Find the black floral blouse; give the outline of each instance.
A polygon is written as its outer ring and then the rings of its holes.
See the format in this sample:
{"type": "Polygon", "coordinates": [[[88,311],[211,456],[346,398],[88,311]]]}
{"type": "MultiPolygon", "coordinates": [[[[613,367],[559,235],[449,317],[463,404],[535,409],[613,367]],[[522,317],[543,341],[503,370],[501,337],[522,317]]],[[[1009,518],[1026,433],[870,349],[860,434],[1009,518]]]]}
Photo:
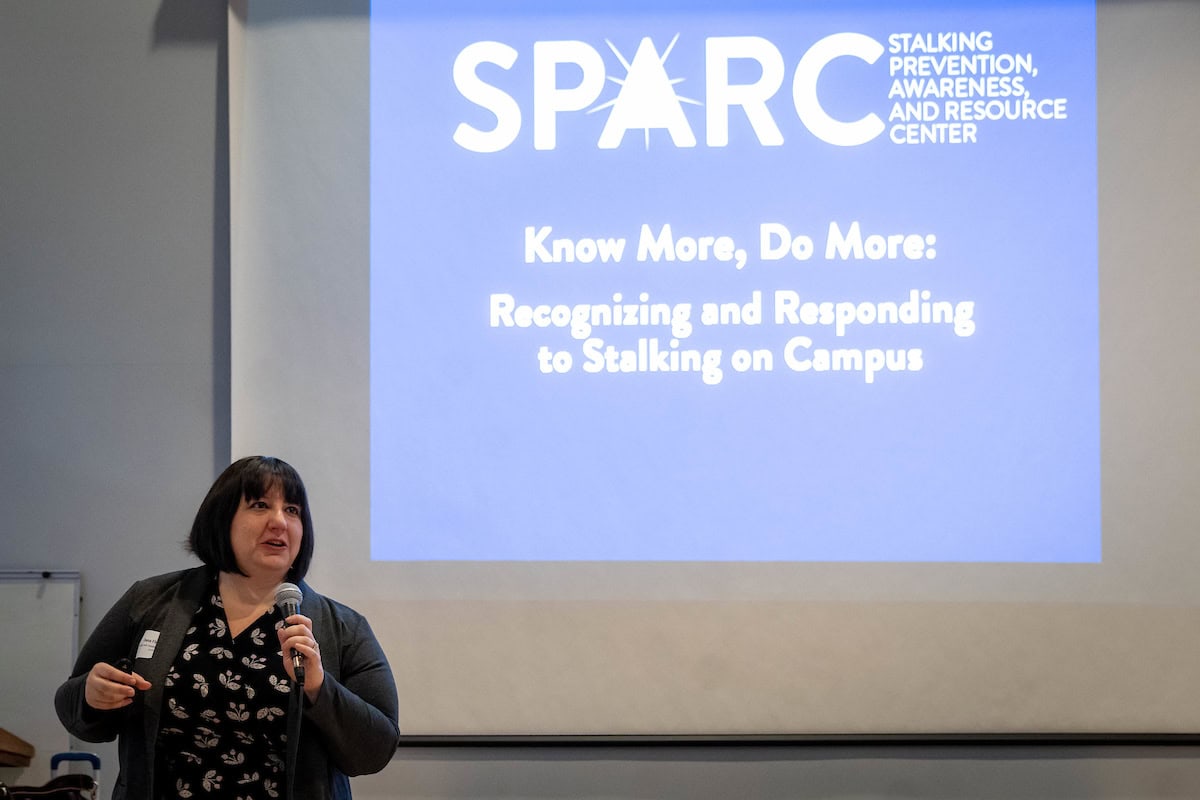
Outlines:
{"type": "Polygon", "coordinates": [[[283,624],[280,611],[274,607],[234,638],[230,634],[221,600],[215,585],[208,601],[198,609],[177,656],[164,682],[163,705],[157,748],[156,781],[158,798],[268,800],[285,795],[286,714],[291,686],[282,664],[276,628],[283,624]]]}

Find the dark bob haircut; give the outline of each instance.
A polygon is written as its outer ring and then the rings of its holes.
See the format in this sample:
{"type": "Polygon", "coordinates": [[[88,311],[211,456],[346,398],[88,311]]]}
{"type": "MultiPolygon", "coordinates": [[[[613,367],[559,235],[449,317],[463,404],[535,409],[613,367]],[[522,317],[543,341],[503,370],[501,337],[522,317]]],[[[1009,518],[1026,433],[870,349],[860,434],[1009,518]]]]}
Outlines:
{"type": "Polygon", "coordinates": [[[303,533],[298,554],[288,573],[288,577],[293,583],[304,578],[310,565],[314,547],[313,525],[305,487],[297,471],[282,459],[266,456],[251,456],[236,461],[224,470],[211,487],[198,509],[187,542],[187,549],[208,565],[222,571],[244,575],[237,563],[231,541],[231,523],[242,501],[260,499],[273,487],[278,486],[286,502],[300,506],[303,533]]]}

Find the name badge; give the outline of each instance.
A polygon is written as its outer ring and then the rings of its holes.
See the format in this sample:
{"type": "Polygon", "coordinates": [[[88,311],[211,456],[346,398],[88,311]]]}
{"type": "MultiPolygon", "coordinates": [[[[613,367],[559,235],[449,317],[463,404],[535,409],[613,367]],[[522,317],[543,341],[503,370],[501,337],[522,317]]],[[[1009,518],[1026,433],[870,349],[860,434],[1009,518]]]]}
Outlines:
{"type": "Polygon", "coordinates": [[[147,659],[152,657],[155,651],[160,634],[158,631],[150,630],[146,630],[143,634],[138,646],[135,658],[140,659],[147,659]]]}

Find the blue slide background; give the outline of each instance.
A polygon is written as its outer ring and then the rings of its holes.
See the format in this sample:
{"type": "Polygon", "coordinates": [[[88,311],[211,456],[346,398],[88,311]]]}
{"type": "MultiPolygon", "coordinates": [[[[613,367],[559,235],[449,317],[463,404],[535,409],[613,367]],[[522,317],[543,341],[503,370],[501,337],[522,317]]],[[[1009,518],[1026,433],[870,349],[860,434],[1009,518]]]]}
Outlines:
{"type": "MultiPolygon", "coordinates": [[[[371,44],[371,557],[386,560],[685,560],[1097,562],[1101,559],[1094,4],[1088,3],[882,3],[717,6],[692,14],[668,4],[545,7],[463,4],[410,14],[403,4],[374,4],[371,44]],[[782,53],[786,77],[767,105],[785,140],[779,147],[761,146],[740,108],[730,109],[729,146],[707,146],[704,105],[682,105],[698,144],[676,148],[665,130],[629,131],[615,150],[596,147],[610,109],[559,113],[555,150],[534,149],[533,48],[536,41],[579,40],[601,54],[608,77],[626,75],[606,39],[629,61],[644,36],[662,53],[679,36],[664,65],[680,96],[705,102],[705,39],[757,35],[782,53]],[[1024,82],[1032,98],[1065,98],[1066,119],[979,122],[973,144],[896,144],[892,138],[888,37],[898,32],[990,31],[995,53],[1029,54],[1038,72],[1024,82]],[[645,291],[654,302],[692,302],[694,331],[679,347],[722,350],[722,379],[709,385],[696,373],[586,373],[580,342],[565,329],[492,327],[488,307],[493,293],[510,293],[518,303],[607,303],[617,291],[629,302],[645,291]],[[775,325],[771,298],[780,289],[817,301],[905,301],[912,289],[930,290],[933,300],[974,301],[974,333],[957,337],[951,325],[851,325],[840,338],[830,326],[775,325]],[[820,141],[798,118],[790,92],[796,64],[816,41],[841,31],[865,34],[886,48],[876,63],[837,58],[823,71],[817,93],[829,115],[848,122],[873,111],[888,125],[882,136],[845,148],[820,141]],[[454,61],[465,46],[483,40],[503,42],[519,52],[511,70],[483,64],[477,75],[515,98],[523,121],[515,142],[497,153],[470,153],[452,139],[460,122],[489,131],[496,116],[463,97],[452,79],[454,61]],[[784,363],[783,345],[797,334],[811,338],[813,348],[921,348],[922,369],[879,373],[794,371],[784,363]],[[825,230],[857,221],[866,233],[935,235],[935,259],[826,260],[825,230]],[[670,225],[677,236],[727,235],[748,252],[748,263],[637,261],[640,225],[670,225]],[[620,263],[525,263],[525,228],[550,225],[556,237],[625,237],[628,241],[620,263]],[[759,259],[759,225],[768,221],[812,236],[817,253],[808,261],[759,259]],[[764,296],[760,325],[702,326],[698,319],[701,302],[747,302],[756,289],[764,296]],[[729,364],[736,347],[773,351],[773,370],[738,373],[729,364]],[[573,370],[544,375],[536,357],[541,346],[574,354],[573,370]]],[[[598,328],[591,334],[624,349],[671,332],[656,328],[598,328]]],[[[730,82],[756,81],[757,67],[737,62],[730,82]]],[[[579,72],[559,67],[558,86],[575,86],[579,72]]],[[[592,108],[613,99],[620,87],[610,79],[592,108]]]]}

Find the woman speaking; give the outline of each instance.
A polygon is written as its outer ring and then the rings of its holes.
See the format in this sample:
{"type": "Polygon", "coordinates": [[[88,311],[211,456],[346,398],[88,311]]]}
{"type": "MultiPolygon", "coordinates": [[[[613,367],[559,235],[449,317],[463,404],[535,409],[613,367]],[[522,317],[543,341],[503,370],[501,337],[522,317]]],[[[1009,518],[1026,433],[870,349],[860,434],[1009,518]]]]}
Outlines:
{"type": "Polygon", "coordinates": [[[85,742],[119,740],[120,773],[113,790],[113,800],[236,798],[243,800],[350,798],[348,776],[380,771],[395,753],[399,736],[396,688],[389,664],[365,618],[348,607],[316,593],[302,581],[313,557],[314,535],[306,491],[297,471],[280,459],[255,456],[236,461],[218,477],[197,511],[187,545],[204,565],[136,582],[104,617],[84,645],[71,676],[56,692],[56,710],[66,729],[85,742]]]}

